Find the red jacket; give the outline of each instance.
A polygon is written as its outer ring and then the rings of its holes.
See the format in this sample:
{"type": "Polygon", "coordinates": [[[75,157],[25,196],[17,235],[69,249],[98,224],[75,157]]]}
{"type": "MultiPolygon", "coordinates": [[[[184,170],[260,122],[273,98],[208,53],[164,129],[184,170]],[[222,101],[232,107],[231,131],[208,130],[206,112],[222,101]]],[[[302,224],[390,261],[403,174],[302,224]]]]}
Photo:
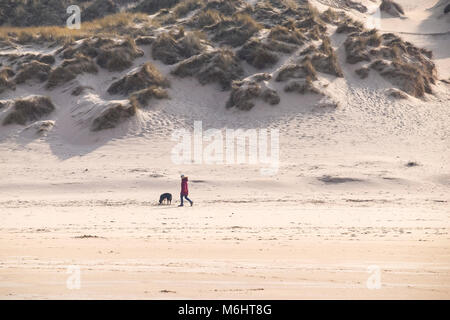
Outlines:
{"type": "Polygon", "coordinates": [[[186,195],[187,197],[188,193],[188,178],[186,177],[184,177],[181,182],[181,195],[186,195]]]}

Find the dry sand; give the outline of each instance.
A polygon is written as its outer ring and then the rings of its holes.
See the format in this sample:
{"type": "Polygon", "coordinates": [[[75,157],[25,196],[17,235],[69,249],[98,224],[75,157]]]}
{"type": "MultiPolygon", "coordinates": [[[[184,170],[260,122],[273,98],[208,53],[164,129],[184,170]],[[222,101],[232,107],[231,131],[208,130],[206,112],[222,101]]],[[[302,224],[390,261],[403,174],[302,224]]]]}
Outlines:
{"type": "MultiPolygon", "coordinates": [[[[385,89],[393,86],[375,74],[363,82],[354,73],[353,67],[345,64],[345,54],[341,48],[337,52],[344,69],[345,79],[335,79],[322,75],[322,81],[327,81],[328,93],[341,105],[335,110],[323,110],[308,106],[308,98],[284,95],[280,106],[259,105],[247,113],[224,109],[229,92],[219,92],[215,86],[200,86],[195,79],[172,80],[171,99],[155,103],[151,109],[141,111],[136,119],[118,129],[96,134],[90,133],[83,116],[109,96],[103,94],[111,81],[111,74],[102,70],[96,78],[84,75],[77,78],[80,82],[96,89],[80,97],[70,97],[70,88],[54,90],[51,95],[58,111],[50,116],[56,125],[48,135],[38,138],[20,126],[0,127],[0,299],[79,299],[179,299],[184,298],[263,299],[291,299],[306,298],[335,299],[362,298],[377,299],[450,299],[450,89],[441,81],[433,89],[436,95],[395,101],[386,96],[385,89]],[[280,170],[274,177],[260,176],[259,166],[241,165],[174,165],[169,156],[174,144],[169,138],[175,128],[192,126],[194,120],[203,120],[205,128],[276,128],[280,130],[280,170]],[[177,208],[180,173],[188,174],[194,207],[177,208]],[[81,289],[68,289],[68,266],[78,266],[81,272],[81,289]],[[381,289],[368,289],[367,283],[374,266],[380,270],[381,289]],[[172,206],[157,206],[159,194],[171,191],[175,200],[172,206]],[[417,162],[417,166],[405,166],[410,161],[417,162]]],[[[440,79],[449,78],[448,36],[428,36],[422,19],[435,19],[422,12],[433,2],[428,0],[427,7],[408,6],[407,20],[383,18],[385,30],[413,30],[415,34],[400,34],[418,45],[433,49],[440,79]]],[[[39,85],[26,85],[3,95],[2,99],[48,93],[39,85]]],[[[345,40],[345,35],[332,35],[333,47],[338,48],[345,40]]],[[[135,60],[136,67],[150,59],[147,48],[145,57],[135,60]]],[[[153,61],[164,74],[169,74],[169,67],[153,61]]]]}
{"type": "Polygon", "coordinates": [[[306,146],[303,150],[281,148],[287,154],[276,177],[261,177],[256,166],[173,166],[165,150],[169,143],[115,141],[88,154],[60,160],[43,144],[35,143],[13,150],[2,148],[0,159],[3,179],[0,183],[0,202],[2,222],[0,232],[0,296],[7,299],[88,298],[160,299],[203,298],[337,299],[358,298],[431,298],[446,299],[450,298],[449,167],[442,157],[428,158],[426,152],[419,153],[420,166],[409,168],[404,165],[412,155],[402,151],[359,151],[348,149],[338,157],[340,147],[330,146],[321,152],[306,146]],[[179,171],[191,176],[191,196],[195,202],[194,207],[176,208],[179,171]],[[81,269],[81,289],[67,289],[67,267],[74,265],[81,269]],[[367,289],[370,266],[379,266],[382,289],[367,289]],[[156,206],[159,193],[171,191],[176,200],[172,206],[156,206]],[[358,180],[338,183],[318,180],[325,175],[358,180]]]}

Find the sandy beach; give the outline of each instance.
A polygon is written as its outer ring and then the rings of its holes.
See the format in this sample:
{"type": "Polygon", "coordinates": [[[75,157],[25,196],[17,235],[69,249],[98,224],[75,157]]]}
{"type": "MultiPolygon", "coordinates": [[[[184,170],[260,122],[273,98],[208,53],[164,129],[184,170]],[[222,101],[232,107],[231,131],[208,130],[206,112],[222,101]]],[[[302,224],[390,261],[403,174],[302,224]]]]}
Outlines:
{"type": "MultiPolygon", "coordinates": [[[[138,16],[142,24],[127,26],[132,31],[146,27],[151,35],[132,42],[104,39],[105,46],[98,48],[92,33],[68,47],[20,43],[2,44],[0,66],[13,66],[2,73],[4,86],[0,99],[0,299],[450,299],[450,142],[449,17],[443,14],[444,1],[400,2],[405,8],[405,16],[380,15],[380,32],[361,42],[377,42],[352,55],[346,47],[357,46],[359,40],[338,28],[361,28],[382,1],[359,0],[368,8],[364,13],[339,0],[310,1],[319,9],[303,8],[302,22],[312,23],[304,10],[344,10],[354,20],[350,26],[322,22],[325,30],[318,39],[302,26],[292,28],[303,40],[284,44],[285,52],[265,52],[274,57],[271,65],[260,70],[236,54],[246,41],[270,41],[271,31],[285,30],[264,20],[264,7],[253,15],[262,26],[240,44],[224,51],[220,40],[203,41],[197,54],[206,62],[202,82],[197,73],[182,77],[174,74],[175,68],[198,57],[175,56],[177,64],[156,59],[150,43],[197,15],[196,9],[170,25],[153,25],[153,13],[138,16]],[[267,176],[262,163],[209,163],[203,153],[199,163],[186,161],[181,164],[174,160],[174,131],[183,130],[190,136],[199,121],[203,137],[212,129],[220,134],[228,129],[278,132],[276,170],[267,176]],[[100,49],[105,59],[117,52],[133,54],[125,68],[109,70],[91,57],[66,58],[84,46],[88,53],[100,49]],[[80,68],[52,88],[35,77],[25,59],[43,58],[54,58],[52,66],[36,62],[50,77],[69,72],[63,68],[73,63],[80,68]],[[230,85],[256,88],[265,94],[228,106],[229,97],[241,93],[230,85]],[[178,207],[181,173],[189,177],[189,195],[195,206],[178,207]],[[305,48],[315,51],[319,71],[313,70],[314,82],[306,75],[305,48]],[[145,95],[158,93],[162,96],[138,107],[130,105],[135,93],[145,95]],[[28,69],[31,79],[18,84],[12,74],[28,69]],[[172,205],[158,205],[160,194],[168,192],[173,195],[172,205]],[[419,78],[412,77],[403,70],[423,70],[425,65],[430,69],[419,78]],[[216,80],[229,77],[229,88],[222,88],[216,80]],[[20,111],[24,104],[41,117],[20,111]],[[322,62],[334,62],[334,71],[323,67],[322,62]],[[394,41],[406,52],[391,48],[394,41]],[[141,77],[149,81],[141,89],[141,77]],[[154,78],[158,78],[160,87],[154,88],[154,78]],[[97,72],[84,72],[86,65],[97,72]],[[124,91],[110,93],[114,86],[124,91]],[[233,61],[236,70],[226,69],[233,61]]],[[[285,18],[278,7],[274,17],[285,18]]],[[[219,37],[211,31],[210,38],[219,37]]]]}
{"type": "Polygon", "coordinates": [[[284,159],[287,164],[296,162],[293,155],[302,156],[303,164],[282,166],[276,178],[262,178],[254,166],[164,166],[168,161],[163,155],[155,165],[154,150],[164,151],[163,146],[146,149],[136,141],[127,148],[126,142],[111,143],[85,156],[75,156],[62,162],[40,144],[24,147],[26,150],[1,150],[2,180],[0,185],[2,224],[0,230],[0,253],[1,297],[6,299],[445,299],[450,296],[449,203],[448,176],[434,174],[448,168],[443,158],[441,165],[431,165],[423,158],[421,167],[408,168],[402,159],[410,159],[400,152],[395,156],[366,154],[338,159],[321,154],[321,160],[308,148],[303,156],[300,153],[286,153],[292,156],[284,159]],[[193,207],[177,208],[178,198],[172,206],[157,206],[160,191],[171,191],[176,195],[179,186],[178,171],[189,173],[191,178],[191,198],[196,202],[193,207]],[[80,289],[67,289],[68,269],[75,266],[80,269],[80,289]],[[381,289],[368,289],[367,280],[373,274],[373,267],[380,269],[381,289]],[[352,177],[355,181],[321,182],[325,173],[352,177]]]}

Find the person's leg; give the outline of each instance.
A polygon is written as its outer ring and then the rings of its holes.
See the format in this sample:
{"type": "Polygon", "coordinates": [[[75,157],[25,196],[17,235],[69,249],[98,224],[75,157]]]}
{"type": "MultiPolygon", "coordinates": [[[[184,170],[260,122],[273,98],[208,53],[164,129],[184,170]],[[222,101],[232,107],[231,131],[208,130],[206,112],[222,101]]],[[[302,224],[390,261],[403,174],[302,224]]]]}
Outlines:
{"type": "Polygon", "coordinates": [[[181,193],[180,196],[181,201],[180,206],[183,206],[183,196],[181,193]]]}
{"type": "Polygon", "coordinates": [[[194,201],[192,201],[186,196],[185,195],[185,199],[189,201],[192,207],[193,202],[194,201]]]}

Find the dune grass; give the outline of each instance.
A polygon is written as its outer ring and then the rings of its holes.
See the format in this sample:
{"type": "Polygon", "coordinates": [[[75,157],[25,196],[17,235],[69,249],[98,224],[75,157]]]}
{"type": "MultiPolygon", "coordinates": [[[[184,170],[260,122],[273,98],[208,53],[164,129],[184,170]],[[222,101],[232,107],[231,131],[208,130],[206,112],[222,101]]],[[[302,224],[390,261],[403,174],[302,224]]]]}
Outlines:
{"type": "Polygon", "coordinates": [[[59,43],[68,43],[83,38],[94,35],[112,35],[117,34],[118,28],[130,26],[140,22],[149,21],[147,15],[140,13],[129,13],[125,12],[111,15],[92,21],[82,23],[80,29],[70,29],[64,26],[21,27],[12,27],[4,26],[0,27],[0,39],[5,40],[15,38],[17,42],[21,43],[38,42],[51,42],[55,41],[59,43]]]}
{"type": "Polygon", "coordinates": [[[176,18],[180,18],[184,17],[190,12],[198,8],[203,4],[203,0],[186,0],[179,3],[173,8],[173,12],[176,18]]]}

